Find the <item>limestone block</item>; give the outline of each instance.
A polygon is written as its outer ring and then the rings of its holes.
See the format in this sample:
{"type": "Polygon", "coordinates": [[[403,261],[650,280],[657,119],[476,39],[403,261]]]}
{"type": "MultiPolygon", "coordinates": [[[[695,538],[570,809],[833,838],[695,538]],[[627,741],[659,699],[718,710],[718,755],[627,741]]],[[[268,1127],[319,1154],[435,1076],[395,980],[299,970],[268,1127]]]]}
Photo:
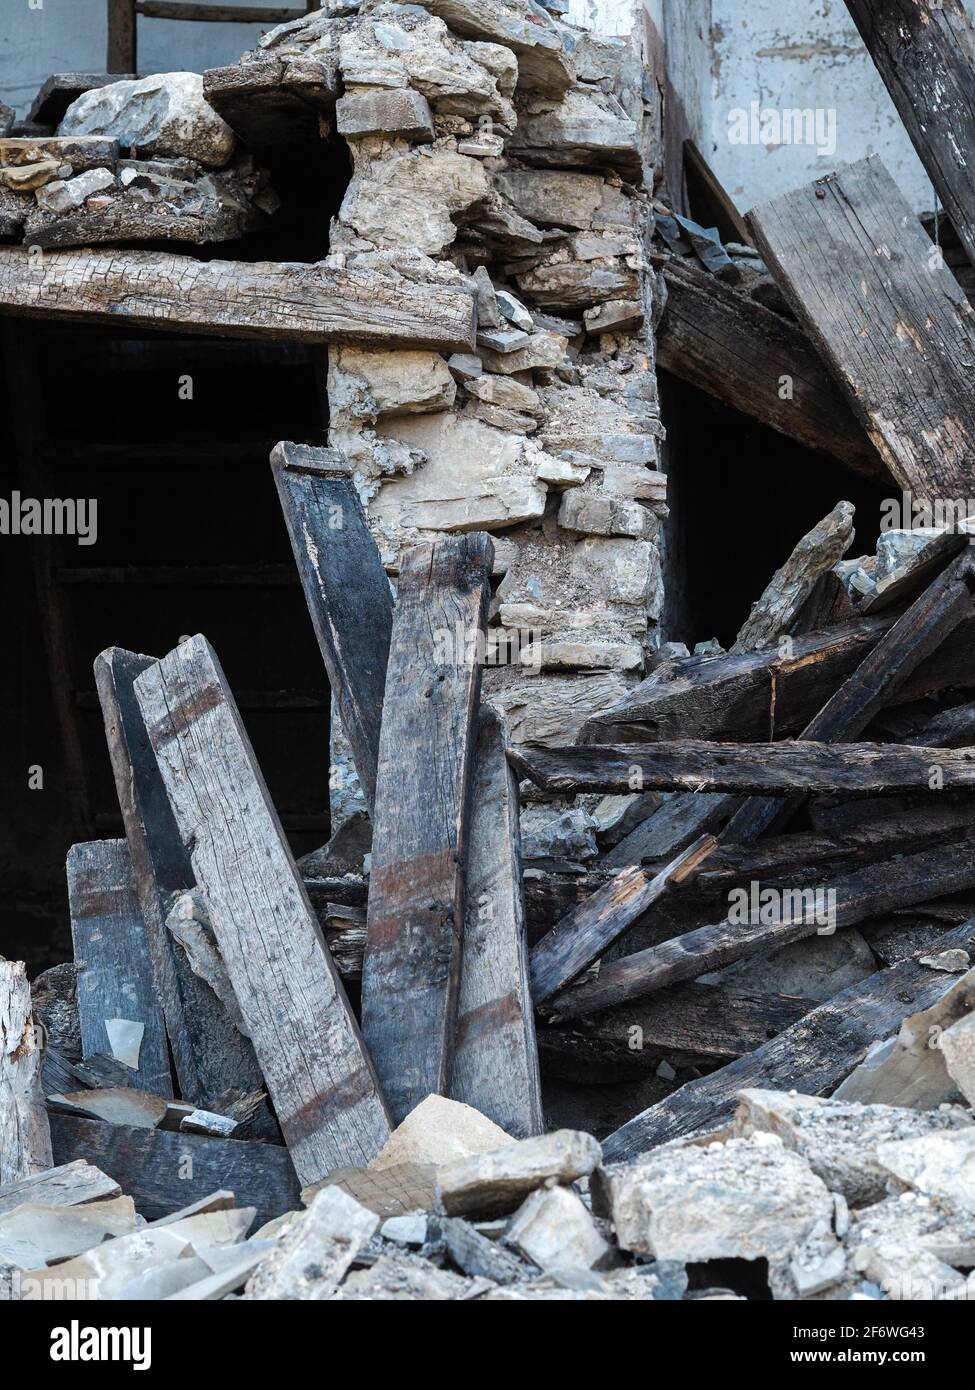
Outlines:
{"type": "Polygon", "coordinates": [[[452,218],[482,198],[488,192],[488,177],[481,162],[436,145],[415,147],[386,141],[381,137],[365,137],[353,143],[354,174],[339,214],[340,220],[355,231],[357,235],[379,246],[412,248],[428,255],[437,255],[455,239],[457,228],[452,218]]]}
{"type": "Polygon", "coordinates": [[[507,1243],[545,1272],[553,1270],[590,1269],[607,1256],[610,1248],[597,1229],[591,1215],[578,1196],[568,1188],[557,1186],[534,1191],[512,1218],[505,1237],[507,1243]]]}
{"type": "Polygon", "coordinates": [[[468,382],[466,387],[468,394],[486,403],[508,409],[536,414],[541,411],[542,403],[537,393],[530,388],[508,377],[484,374],[468,382]]]}
{"type": "Polygon", "coordinates": [[[609,538],[604,539],[587,537],[575,547],[572,557],[572,571],[575,577],[602,594],[606,600],[623,604],[641,605],[653,615],[662,587],[657,549],[649,541],[609,538]]]}
{"type": "Polygon", "coordinates": [[[553,21],[543,22],[542,11],[527,0],[417,0],[424,8],[443,19],[455,34],[504,46],[514,51],[518,61],[519,88],[560,97],[574,81],[574,65],[562,41],[559,29],[553,21]]]}
{"type": "Polygon", "coordinates": [[[336,128],[341,135],[353,137],[383,132],[416,143],[426,143],[434,139],[433,119],[428,101],[420,92],[405,88],[391,90],[373,89],[353,90],[338,100],[336,107],[336,128]]]}
{"type": "Polygon", "coordinates": [[[878,1160],[902,1188],[908,1188],[932,1197],[945,1200],[969,1212],[975,1212],[975,1125],[956,1131],[932,1133],[916,1138],[882,1144],[877,1148],[878,1160]]]}
{"type": "Polygon", "coordinates": [[[520,668],[484,671],[484,696],[504,715],[507,738],[513,743],[539,743],[558,746],[575,741],[584,724],[596,713],[623,699],[630,687],[620,673],[611,671],[567,676],[548,674],[530,675],[520,668]]]}
{"type": "Polygon", "coordinates": [[[269,1255],[260,1263],[249,1280],[244,1296],[248,1300],[286,1300],[321,1301],[332,1296],[359,1252],[379,1227],[381,1219],[337,1186],[329,1186],[316,1193],[307,1211],[292,1224],[269,1255]]]}
{"type": "Polygon", "coordinates": [[[573,168],[610,168],[635,184],[644,181],[639,126],[627,115],[616,96],[577,85],[558,104],[534,99],[523,104],[511,150],[527,162],[538,161],[550,167],[573,168]]]}
{"type": "Polygon", "coordinates": [[[116,186],[115,176],[105,168],[97,168],[86,171],[66,180],[59,179],[37,190],[36,198],[38,205],[46,211],[59,214],[68,213],[79,207],[92,195],[116,186]]]}
{"type": "Polygon", "coordinates": [[[612,536],[626,536],[640,540],[651,539],[657,525],[652,514],[638,502],[628,502],[575,490],[565,493],[557,520],[563,529],[591,535],[612,536]]]}
{"type": "Polygon", "coordinates": [[[510,1135],[474,1108],[441,1096],[431,1095],[413,1109],[393,1132],[381,1151],[369,1165],[370,1170],[377,1171],[408,1163],[438,1166],[494,1151],[510,1142],[510,1135]]]}
{"type": "Polygon", "coordinates": [[[975,1013],[971,1013],[945,1030],[940,1036],[940,1045],[949,1074],[969,1104],[975,1107],[975,1013]]]}
{"type": "Polygon", "coordinates": [[[560,1130],[546,1135],[530,1138],[497,1150],[447,1164],[438,1171],[438,1198],[445,1214],[485,1216],[514,1210],[529,1194],[539,1187],[570,1183],[593,1172],[601,1160],[602,1153],[599,1143],[590,1135],[581,1131],[560,1130]]]}
{"type": "Polygon", "coordinates": [[[504,172],[497,177],[497,188],[521,214],[540,226],[585,230],[590,228],[594,215],[602,205],[604,180],[598,175],[539,169],[523,169],[504,172]]]}
{"type": "Polygon", "coordinates": [[[353,347],[338,347],[330,357],[329,392],[330,405],[333,412],[350,411],[354,417],[371,421],[406,414],[432,413],[449,409],[456,398],[456,384],[447,364],[439,354],[421,351],[391,352],[374,352],[353,347]]]}
{"type": "Polygon", "coordinates": [[[236,143],[236,135],[204,99],[202,75],[189,72],[174,72],[112,83],[85,93],[69,106],[58,130],[58,135],[102,135],[118,140],[123,147],[136,147],[143,156],[185,156],[214,169],[228,164],[236,143]]]}

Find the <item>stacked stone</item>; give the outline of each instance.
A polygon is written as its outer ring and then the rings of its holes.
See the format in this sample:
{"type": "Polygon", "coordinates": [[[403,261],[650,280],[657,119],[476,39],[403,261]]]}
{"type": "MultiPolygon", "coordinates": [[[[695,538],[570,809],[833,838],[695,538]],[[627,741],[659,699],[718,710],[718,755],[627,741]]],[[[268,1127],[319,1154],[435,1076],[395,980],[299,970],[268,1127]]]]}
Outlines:
{"type": "Polygon", "coordinates": [[[485,529],[495,534],[499,583],[492,615],[498,664],[486,672],[486,692],[505,712],[513,740],[570,741],[589,712],[615,701],[639,676],[655,645],[662,590],[657,541],[667,482],[657,468],[660,429],[650,325],[653,282],[646,260],[654,130],[644,116],[642,62],[626,41],[599,39],[570,27],[530,0],[421,0],[413,5],[366,0],[324,11],[271,32],[249,60],[279,59],[284,73],[334,72],[337,91],[336,130],[351,152],[353,176],[331,232],[331,260],[340,266],[392,267],[419,280],[465,281],[477,299],[479,325],[476,353],[374,352],[353,345],[333,349],[329,369],[330,442],[351,459],[387,569],[394,575],[402,548],[438,533],[485,529]]]}

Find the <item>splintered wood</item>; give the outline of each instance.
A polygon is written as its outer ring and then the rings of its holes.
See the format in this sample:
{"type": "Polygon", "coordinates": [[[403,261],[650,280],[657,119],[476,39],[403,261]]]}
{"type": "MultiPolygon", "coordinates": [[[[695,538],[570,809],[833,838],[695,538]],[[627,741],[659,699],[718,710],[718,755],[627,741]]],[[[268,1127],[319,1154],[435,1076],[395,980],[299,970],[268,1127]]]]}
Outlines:
{"type": "Polygon", "coordinates": [[[389,1134],[388,1116],[372,1066],[283,833],[220,665],[206,640],[197,635],[136,678],[136,694],[184,842],[190,847],[194,875],[206,893],[214,931],[300,1180],[311,1183],[333,1167],[369,1161],[389,1134]]]}
{"type": "Polygon", "coordinates": [[[42,1040],[32,1017],[30,989],[23,964],[0,960],[0,1187],[26,1179],[52,1167],[51,1140],[41,1087],[42,1040]]]}
{"type": "Polygon", "coordinates": [[[468,849],[469,786],[474,758],[474,718],[478,703],[493,547],[485,533],[475,533],[415,547],[404,554],[400,569],[381,732],[362,995],[362,1027],[394,1119],[398,1122],[430,1093],[443,1093],[448,1087],[455,1037],[463,923],[465,918],[464,865],[468,849]]]}

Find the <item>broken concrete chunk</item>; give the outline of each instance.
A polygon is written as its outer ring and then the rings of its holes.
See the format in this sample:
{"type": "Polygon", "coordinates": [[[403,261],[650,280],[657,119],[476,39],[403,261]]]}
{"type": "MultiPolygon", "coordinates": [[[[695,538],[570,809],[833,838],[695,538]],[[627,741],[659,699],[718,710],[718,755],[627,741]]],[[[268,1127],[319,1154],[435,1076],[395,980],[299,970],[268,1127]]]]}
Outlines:
{"type": "Polygon", "coordinates": [[[257,1268],[247,1284],[245,1299],[320,1301],[332,1296],[359,1252],[380,1226],[379,1216],[361,1205],[338,1187],[332,1185],[317,1193],[306,1213],[297,1220],[281,1238],[277,1246],[257,1268]]]}
{"type": "Polygon", "coordinates": [[[430,1095],[407,1115],[369,1166],[370,1170],[377,1171],[406,1163],[438,1166],[495,1150],[510,1141],[510,1136],[501,1128],[472,1107],[439,1095],[430,1095]]]}
{"type": "Polygon", "coordinates": [[[591,1269],[609,1254],[610,1247],[599,1233],[591,1215],[578,1196],[568,1188],[557,1186],[534,1191],[512,1218],[505,1238],[508,1243],[545,1272],[556,1270],[591,1269]]]}
{"type": "Polygon", "coordinates": [[[58,129],[58,135],[102,135],[118,140],[123,147],[137,150],[144,156],[186,156],[209,168],[220,168],[228,163],[236,145],[236,135],[204,99],[202,75],[189,72],[174,72],[115,82],[86,92],[70,105],[58,129]]]}
{"type": "Polygon", "coordinates": [[[336,107],[336,128],[341,135],[352,137],[383,133],[417,143],[425,143],[434,140],[433,118],[427,98],[419,92],[408,88],[397,88],[390,90],[353,90],[338,100],[336,107]]]}
{"type": "Polygon", "coordinates": [[[438,1198],[445,1214],[485,1216],[512,1210],[531,1192],[542,1185],[567,1184],[591,1173],[601,1161],[601,1148],[592,1136],[583,1132],[560,1130],[547,1135],[531,1138],[498,1150],[447,1164],[438,1171],[438,1198]]]}
{"type": "Polygon", "coordinates": [[[593,1207],[612,1216],[620,1247],[638,1254],[690,1262],[727,1258],[784,1258],[818,1223],[831,1221],[834,1203],[826,1186],[802,1158],[786,1149],[777,1135],[761,1134],[697,1147],[683,1142],[667,1145],[635,1165],[612,1167],[597,1176],[593,1207]]]}

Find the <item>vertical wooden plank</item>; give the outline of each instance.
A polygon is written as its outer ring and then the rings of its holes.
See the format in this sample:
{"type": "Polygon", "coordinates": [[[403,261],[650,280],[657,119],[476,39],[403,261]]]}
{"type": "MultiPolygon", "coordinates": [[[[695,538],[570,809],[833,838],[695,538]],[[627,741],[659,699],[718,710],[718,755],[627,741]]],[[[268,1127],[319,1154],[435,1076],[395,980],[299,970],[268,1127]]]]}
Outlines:
{"type": "Polygon", "coordinates": [[[916,150],[971,259],[975,264],[975,188],[969,163],[975,144],[975,28],[960,0],[847,0],[847,7],[881,75],[916,150]]]}
{"type": "Polygon", "coordinates": [[[107,0],[108,22],[106,72],[110,74],[137,74],[137,20],[135,6],[136,0],[107,0]]]}
{"type": "Polygon", "coordinates": [[[392,624],[393,602],[388,581],[353,481],[352,471],[338,452],[281,442],[272,453],[272,469],[313,626],[369,811],[373,811],[384,693],[392,624]]]}
{"type": "Polygon", "coordinates": [[[0,1187],[26,1179],[53,1166],[51,1139],[41,1086],[41,1068],[43,1051],[31,1012],[31,996],[24,963],[0,960],[0,1187]]]}
{"type": "Polygon", "coordinates": [[[471,794],[466,883],[466,902],[455,1052],[450,1089],[451,1097],[473,1106],[518,1139],[542,1132],[544,1126],[533,1010],[529,985],[517,782],[507,762],[502,721],[492,706],[482,705],[479,715],[471,794]]]}
{"type": "Polygon", "coordinates": [[[966,499],[971,491],[971,461],[975,447],[975,377],[967,364],[975,360],[974,312],[949,268],[938,263],[928,236],[881,161],[873,155],[815,183],[773,199],[752,211],[749,219],[762,254],[897,481],[922,499],[966,499]]]}
{"type": "Polygon", "coordinates": [[[246,1092],[263,1089],[263,1079],[251,1043],[242,1036],[209,986],[195,974],[164,923],[170,897],[195,885],[189,852],[182,842],[134,692],[134,679],[154,663],[154,658],[112,647],[97,657],[94,670],[112,766],[127,839],[157,995],[161,1004],[182,1098],[203,1106],[233,1087],[246,1092]]]}
{"type": "Polygon", "coordinates": [[[486,533],[472,533],[413,547],[402,558],[386,683],[379,758],[362,993],[363,1030],[396,1123],[430,1093],[447,1093],[454,1042],[464,907],[464,864],[467,848],[467,804],[473,752],[473,720],[480,693],[482,652],[494,549],[486,533]]]}
{"type": "Polygon", "coordinates": [[[388,1116],[374,1071],[323,938],[220,664],[205,637],[195,636],[143,672],[135,681],[135,692],[183,841],[190,849],[193,871],[208,900],[212,925],[300,1180],[310,1184],[335,1167],[364,1165],[380,1150],[390,1131],[388,1116]]]}
{"type": "Polygon", "coordinates": [[[164,1020],[156,992],[145,927],[138,901],[129,849],[124,839],[75,844],[67,856],[68,894],[77,978],[77,995],[83,1057],[112,1054],[132,1068],[131,1087],[166,1097],[173,1095],[164,1020]],[[134,1048],[135,1065],[119,1053],[115,1045],[116,1031],[122,1022],[144,1029],[134,1048]]]}

